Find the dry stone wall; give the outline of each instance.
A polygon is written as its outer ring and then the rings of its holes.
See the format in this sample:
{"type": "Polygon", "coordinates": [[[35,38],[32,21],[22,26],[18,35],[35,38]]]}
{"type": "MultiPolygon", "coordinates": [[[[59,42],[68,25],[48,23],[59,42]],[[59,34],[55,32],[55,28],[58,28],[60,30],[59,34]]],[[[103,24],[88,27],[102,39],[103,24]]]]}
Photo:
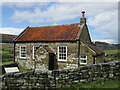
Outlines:
{"type": "Polygon", "coordinates": [[[120,61],[113,61],[115,62],[104,63],[91,65],[83,66],[78,68],[70,69],[59,70],[49,71],[38,71],[40,70],[33,71],[35,70],[30,71],[15,73],[10,73],[3,76],[2,78],[3,84],[2,82],[3,87],[1,88],[6,89],[24,89],[45,88],[43,89],[61,87],[67,86],[73,84],[82,84],[91,82],[101,80],[111,79],[115,79],[120,77],[120,61]]]}

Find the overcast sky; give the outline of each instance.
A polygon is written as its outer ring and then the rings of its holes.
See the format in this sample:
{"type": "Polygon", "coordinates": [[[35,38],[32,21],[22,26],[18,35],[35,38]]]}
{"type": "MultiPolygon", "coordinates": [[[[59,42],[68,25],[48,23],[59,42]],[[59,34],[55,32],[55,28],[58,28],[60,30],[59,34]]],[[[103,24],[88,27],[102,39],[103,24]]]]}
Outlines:
{"type": "Polygon", "coordinates": [[[78,23],[80,22],[81,12],[83,9],[86,13],[85,12],[85,16],[87,20],[87,24],[89,29],[90,35],[93,41],[99,41],[111,43],[118,43],[118,4],[117,0],[115,1],[117,2],[108,2],[102,2],[104,0],[102,0],[99,2],[95,2],[97,0],[90,0],[94,2],[60,2],[57,0],[59,2],[34,2],[32,1],[34,0],[29,0],[33,2],[4,2],[3,1],[1,5],[0,3],[0,7],[2,8],[2,26],[0,26],[0,33],[11,34],[19,35],[27,26],[34,27],[47,26],[58,25],[69,24],[78,23]]]}

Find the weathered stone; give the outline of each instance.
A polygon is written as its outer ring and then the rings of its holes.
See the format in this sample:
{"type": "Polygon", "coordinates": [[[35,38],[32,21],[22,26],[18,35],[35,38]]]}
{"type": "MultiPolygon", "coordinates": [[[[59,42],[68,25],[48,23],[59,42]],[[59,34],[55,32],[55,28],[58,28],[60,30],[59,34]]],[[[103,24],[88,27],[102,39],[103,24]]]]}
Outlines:
{"type": "MultiPolygon", "coordinates": [[[[15,62],[19,64],[19,66],[30,69],[31,69],[48,70],[49,64],[49,53],[42,48],[39,48],[39,49],[35,51],[35,58],[33,58],[33,46],[43,46],[41,45],[45,46],[45,45],[49,46],[56,52],[55,55],[55,67],[53,68],[58,69],[62,69],[77,68],[78,66],[78,42],[58,42],[50,43],[40,42],[38,43],[16,43],[15,46],[15,62]],[[67,64],[66,61],[59,61],[58,58],[58,46],[62,46],[60,45],[65,46],[69,47],[68,48],[67,57],[67,64]],[[21,58],[20,57],[20,46],[26,46],[27,48],[27,57],[25,59],[21,58]]],[[[83,43],[81,42],[80,46],[81,50],[80,48],[80,53],[83,54],[87,55],[87,64],[93,64],[93,55],[95,55],[97,54],[83,43]]],[[[88,33],[86,25],[85,28],[82,29],[86,29],[82,32],[81,38],[84,40],[86,40],[90,41],[89,35],[87,38],[87,36],[85,36],[89,34],[85,34],[88,33]]],[[[96,57],[96,59],[95,63],[99,63],[103,62],[104,58],[104,55],[100,55],[96,57]]],[[[83,65],[85,64],[81,64],[80,66],[83,65]]]]}
{"type": "Polygon", "coordinates": [[[45,89],[47,88],[62,87],[71,84],[81,84],[88,83],[94,81],[109,79],[114,79],[119,77],[120,75],[119,69],[120,65],[120,64],[116,64],[120,62],[120,61],[116,62],[115,61],[116,65],[113,65],[114,62],[113,62],[105,64],[93,65],[87,66],[71,69],[60,70],[46,71],[42,71],[38,70],[34,72],[32,71],[23,72],[19,73],[10,73],[0,78],[3,78],[3,82],[4,88],[8,88],[8,89],[12,88],[13,90],[14,86],[16,89],[23,88],[30,88],[28,89],[38,88],[36,89],[41,88],[45,89]],[[108,69],[110,71],[107,71],[108,69]],[[110,64],[112,63],[112,65],[110,64]],[[107,67],[107,70],[106,69],[107,67]]]}

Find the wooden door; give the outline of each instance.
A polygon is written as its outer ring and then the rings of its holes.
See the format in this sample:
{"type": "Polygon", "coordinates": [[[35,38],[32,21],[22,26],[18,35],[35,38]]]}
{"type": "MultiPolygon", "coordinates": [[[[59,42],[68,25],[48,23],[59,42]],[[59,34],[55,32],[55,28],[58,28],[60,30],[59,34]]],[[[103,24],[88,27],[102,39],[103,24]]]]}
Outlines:
{"type": "Polygon", "coordinates": [[[50,53],[49,56],[49,70],[54,70],[55,68],[55,54],[50,53]]]}

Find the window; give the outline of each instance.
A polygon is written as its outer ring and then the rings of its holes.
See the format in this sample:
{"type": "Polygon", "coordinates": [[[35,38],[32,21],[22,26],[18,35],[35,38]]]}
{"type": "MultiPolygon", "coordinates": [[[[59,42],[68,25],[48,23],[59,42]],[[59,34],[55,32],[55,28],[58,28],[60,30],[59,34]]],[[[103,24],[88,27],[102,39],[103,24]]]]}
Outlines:
{"type": "Polygon", "coordinates": [[[87,64],[87,55],[82,54],[80,57],[80,64],[87,64]]]}
{"type": "Polygon", "coordinates": [[[67,59],[67,46],[59,46],[58,49],[58,60],[61,61],[66,61],[67,59]]]}
{"type": "Polygon", "coordinates": [[[35,51],[40,47],[38,46],[33,46],[33,59],[35,59],[35,51]]]}
{"type": "Polygon", "coordinates": [[[20,46],[20,58],[26,58],[26,46],[20,46]]]}

